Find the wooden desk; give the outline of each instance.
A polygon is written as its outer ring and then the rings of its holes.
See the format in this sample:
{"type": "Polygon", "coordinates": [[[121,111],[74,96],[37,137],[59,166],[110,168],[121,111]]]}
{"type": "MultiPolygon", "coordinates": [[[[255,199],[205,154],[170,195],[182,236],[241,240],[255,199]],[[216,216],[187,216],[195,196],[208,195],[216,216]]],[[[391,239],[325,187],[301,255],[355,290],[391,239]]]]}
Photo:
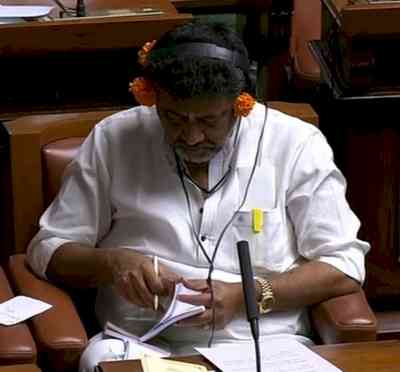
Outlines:
{"type": "MultiPolygon", "coordinates": [[[[103,10],[121,10],[148,7],[158,8],[168,13],[177,13],[175,6],[168,0],[86,0],[84,1],[88,15],[92,12],[103,10]]],[[[1,5],[45,5],[54,6],[53,16],[58,17],[59,13],[62,9],[52,0],[2,0],[1,5]]],[[[59,0],[67,7],[75,8],[77,2],[76,0],[59,0]]]]}
{"type": "MultiPolygon", "coordinates": [[[[30,22],[14,24],[0,24],[0,31],[2,36],[0,40],[0,57],[32,56],[58,52],[72,52],[81,51],[85,52],[112,49],[137,48],[142,46],[146,41],[159,38],[163,33],[177,25],[191,18],[188,14],[178,14],[175,8],[170,6],[170,3],[165,0],[134,0],[129,8],[142,8],[146,2],[146,7],[152,7],[164,12],[164,15],[149,16],[125,15],[105,16],[57,19],[46,22],[30,22]]],[[[103,8],[96,8],[97,11],[107,11],[103,8]]]]}
{"type": "Polygon", "coordinates": [[[14,365],[4,366],[0,366],[0,372],[41,372],[41,371],[38,366],[37,366],[33,364],[22,364],[18,365],[14,365]]]}
{"type": "MultiPolygon", "coordinates": [[[[191,19],[191,14],[179,14],[168,0],[114,0],[109,3],[114,6],[113,10],[149,7],[162,10],[165,14],[149,16],[135,16],[127,15],[104,17],[89,17],[58,19],[46,22],[31,22],[16,24],[0,24],[0,79],[2,83],[0,91],[0,119],[9,119],[31,113],[52,113],[70,111],[85,111],[96,108],[123,108],[135,104],[128,90],[128,84],[138,72],[137,51],[147,40],[156,39],[169,30],[191,19]]],[[[87,6],[88,12],[105,11],[108,3],[104,0],[88,1],[87,6]]],[[[28,3],[25,1],[14,1],[7,0],[2,3],[28,3]]],[[[73,5],[75,1],[67,0],[65,5],[73,5]]],[[[49,0],[42,0],[43,4],[53,3],[49,0]]]]}
{"type": "Polygon", "coordinates": [[[189,11],[195,13],[216,12],[247,11],[260,11],[264,11],[269,10],[272,4],[273,0],[171,0],[172,4],[179,10],[189,11]]]}
{"type": "MultiPolygon", "coordinates": [[[[398,372],[400,364],[400,341],[387,341],[385,342],[369,342],[319,346],[313,347],[313,350],[345,372],[365,372],[369,371],[380,372],[398,372]]],[[[101,372],[141,372],[142,369],[139,361],[119,361],[117,362],[104,362],[100,363],[101,372]]],[[[215,368],[201,356],[182,358],[182,360],[202,364],[211,369],[215,368]]]]}

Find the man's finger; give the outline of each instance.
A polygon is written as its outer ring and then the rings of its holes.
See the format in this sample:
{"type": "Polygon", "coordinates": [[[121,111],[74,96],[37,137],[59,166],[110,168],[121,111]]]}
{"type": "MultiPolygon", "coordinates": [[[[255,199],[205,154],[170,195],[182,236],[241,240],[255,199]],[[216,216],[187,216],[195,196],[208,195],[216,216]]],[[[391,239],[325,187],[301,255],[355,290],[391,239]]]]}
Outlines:
{"type": "Polygon", "coordinates": [[[139,277],[133,273],[129,272],[130,285],[130,289],[132,292],[136,292],[137,296],[138,296],[140,301],[141,301],[148,307],[152,307],[153,305],[153,299],[154,299],[153,295],[150,291],[145,282],[143,277],[139,277]]]}
{"type": "Polygon", "coordinates": [[[189,289],[190,289],[202,292],[209,290],[209,287],[207,281],[203,279],[183,279],[182,281],[185,287],[186,287],[189,289]]]}
{"type": "Polygon", "coordinates": [[[184,319],[184,320],[179,321],[178,325],[184,327],[203,327],[206,325],[210,325],[212,321],[212,310],[209,309],[199,315],[184,319]]]}
{"type": "Polygon", "coordinates": [[[189,294],[183,295],[178,295],[178,300],[187,303],[198,306],[203,305],[208,308],[210,308],[212,304],[211,299],[211,294],[209,293],[203,293],[205,292],[197,294],[191,295],[193,294],[187,295],[189,294]]]}

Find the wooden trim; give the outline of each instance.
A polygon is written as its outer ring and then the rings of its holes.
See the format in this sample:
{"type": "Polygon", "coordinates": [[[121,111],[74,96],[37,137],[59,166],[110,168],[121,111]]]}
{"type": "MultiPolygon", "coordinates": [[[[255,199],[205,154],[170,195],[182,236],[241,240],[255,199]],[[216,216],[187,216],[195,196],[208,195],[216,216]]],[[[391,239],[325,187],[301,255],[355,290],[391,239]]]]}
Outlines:
{"type": "Polygon", "coordinates": [[[271,108],[285,113],[292,116],[300,118],[302,120],[315,125],[318,126],[319,122],[319,116],[312,107],[312,106],[306,103],[295,103],[279,101],[270,101],[267,106],[271,108]]]}

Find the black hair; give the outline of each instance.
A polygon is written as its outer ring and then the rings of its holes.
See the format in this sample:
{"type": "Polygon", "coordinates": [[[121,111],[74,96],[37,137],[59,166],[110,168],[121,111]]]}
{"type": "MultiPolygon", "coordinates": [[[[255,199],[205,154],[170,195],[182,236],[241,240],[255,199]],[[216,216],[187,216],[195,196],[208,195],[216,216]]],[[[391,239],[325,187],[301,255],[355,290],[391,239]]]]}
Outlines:
{"type": "Polygon", "coordinates": [[[222,24],[216,23],[207,23],[199,21],[194,21],[185,24],[167,33],[159,39],[149,55],[148,62],[144,68],[143,75],[157,84],[173,96],[181,99],[199,97],[205,98],[214,97],[235,98],[244,90],[252,94],[253,90],[248,68],[248,53],[240,37],[232,30],[222,24]],[[237,67],[232,61],[206,56],[193,55],[178,52],[180,45],[189,43],[203,43],[212,44],[230,51],[241,59],[246,61],[246,67],[237,67]]]}

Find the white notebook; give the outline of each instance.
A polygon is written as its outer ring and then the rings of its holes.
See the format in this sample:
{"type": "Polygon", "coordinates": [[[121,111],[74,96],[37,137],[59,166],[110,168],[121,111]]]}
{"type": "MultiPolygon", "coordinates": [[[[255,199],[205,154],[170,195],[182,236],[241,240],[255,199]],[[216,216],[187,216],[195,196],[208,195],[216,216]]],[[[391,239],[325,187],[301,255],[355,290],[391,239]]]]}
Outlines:
{"type": "Polygon", "coordinates": [[[175,289],[174,294],[171,302],[167,310],[158,323],[157,323],[143,335],[139,337],[128,332],[123,329],[118,327],[113,324],[108,322],[105,327],[104,334],[112,337],[125,336],[138,342],[144,343],[151,339],[167,328],[179,321],[201,313],[205,311],[205,307],[189,304],[178,300],[176,296],[183,294],[199,294],[199,292],[194,291],[185,287],[182,283],[177,283],[175,289]]]}

